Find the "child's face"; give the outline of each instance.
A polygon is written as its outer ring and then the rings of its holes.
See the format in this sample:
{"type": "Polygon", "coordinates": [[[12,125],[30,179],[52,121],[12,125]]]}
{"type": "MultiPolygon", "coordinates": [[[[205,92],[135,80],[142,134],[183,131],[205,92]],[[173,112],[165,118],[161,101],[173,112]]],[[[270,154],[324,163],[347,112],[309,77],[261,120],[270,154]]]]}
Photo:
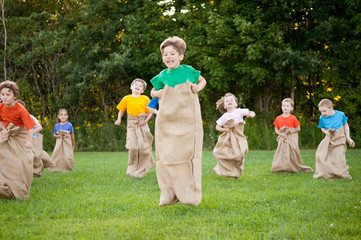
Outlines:
{"type": "Polygon", "coordinates": [[[8,88],[3,88],[0,93],[0,96],[2,101],[7,107],[11,107],[15,105],[16,97],[14,95],[13,91],[12,91],[8,88]]]}
{"type": "Polygon", "coordinates": [[[293,109],[292,105],[290,105],[292,104],[286,101],[285,100],[282,104],[282,112],[285,114],[289,114],[293,109]]]}
{"type": "Polygon", "coordinates": [[[224,108],[228,110],[229,109],[233,109],[237,107],[237,104],[235,98],[232,96],[228,96],[224,98],[224,108]]]}
{"type": "Polygon", "coordinates": [[[184,56],[184,54],[179,54],[173,46],[168,46],[163,49],[162,58],[163,62],[167,67],[169,69],[175,69],[179,67],[180,66],[180,62],[183,60],[184,56]]]}
{"type": "Polygon", "coordinates": [[[144,92],[144,88],[143,84],[139,81],[135,81],[131,86],[130,89],[131,89],[133,94],[142,94],[144,92]]]}
{"type": "Polygon", "coordinates": [[[66,111],[61,111],[58,115],[57,117],[59,118],[61,122],[66,122],[69,116],[68,115],[66,111]]]}
{"type": "Polygon", "coordinates": [[[333,112],[333,108],[327,107],[319,107],[319,110],[322,116],[326,117],[331,116],[333,112]]]}

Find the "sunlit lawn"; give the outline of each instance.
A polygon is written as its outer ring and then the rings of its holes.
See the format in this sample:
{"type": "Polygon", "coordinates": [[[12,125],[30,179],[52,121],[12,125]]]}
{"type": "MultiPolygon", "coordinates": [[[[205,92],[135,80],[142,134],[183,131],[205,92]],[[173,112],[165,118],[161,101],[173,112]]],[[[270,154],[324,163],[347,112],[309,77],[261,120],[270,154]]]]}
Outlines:
{"type": "MultiPolygon", "coordinates": [[[[274,151],[251,151],[246,156],[245,170],[241,179],[228,179],[212,174],[212,169],[216,163],[211,151],[205,151],[203,155],[203,199],[198,207],[185,206],[180,203],[170,206],[158,207],[160,191],[157,182],[155,168],[143,179],[132,179],[126,176],[127,152],[75,153],[76,165],[74,171],[69,173],[51,173],[46,170],[42,177],[33,181],[30,198],[26,200],[0,200],[0,239],[361,239],[361,150],[347,150],[347,159],[352,179],[341,179],[335,180],[313,179],[312,173],[282,174],[272,174],[270,170],[274,151]]],[[[301,152],[305,164],[314,168],[314,150],[305,150],[301,152]]]]}

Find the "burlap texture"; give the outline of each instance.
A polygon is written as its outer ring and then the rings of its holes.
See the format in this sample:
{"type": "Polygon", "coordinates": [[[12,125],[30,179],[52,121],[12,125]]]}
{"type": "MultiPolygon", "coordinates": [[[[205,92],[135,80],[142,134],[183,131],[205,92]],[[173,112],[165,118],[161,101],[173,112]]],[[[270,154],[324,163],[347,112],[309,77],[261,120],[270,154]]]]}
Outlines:
{"type": "Polygon", "coordinates": [[[141,127],[138,124],[140,120],[144,120],[148,114],[141,114],[137,117],[128,114],[127,122],[127,130],[126,147],[128,150],[129,155],[128,162],[127,175],[131,177],[138,178],[143,178],[155,164],[152,153],[152,147],[153,137],[150,131],[148,124],[141,127]]]}
{"type": "Polygon", "coordinates": [[[346,139],[343,127],[339,128],[341,129],[336,130],[330,129],[330,136],[326,135],[319,145],[316,151],[315,169],[314,178],[323,178],[327,179],[334,178],[351,178],[348,171],[348,167],[346,164],[346,160],[345,155],[347,148],[346,143],[346,139]]]}
{"type": "Polygon", "coordinates": [[[43,147],[43,136],[39,133],[38,133],[36,138],[33,139],[32,152],[33,150],[34,157],[33,168],[34,166],[33,173],[33,177],[41,177],[43,173],[44,166],[43,165],[42,159],[43,147]]]}
{"type": "Polygon", "coordinates": [[[218,137],[217,143],[213,151],[214,156],[218,162],[216,166],[213,168],[213,172],[218,175],[226,177],[238,178],[242,175],[244,167],[245,155],[248,151],[248,145],[246,137],[243,132],[244,132],[244,122],[240,122],[239,124],[235,125],[233,119],[227,121],[224,125],[224,127],[229,129],[229,132],[225,132],[218,137]]]}
{"type": "Polygon", "coordinates": [[[58,132],[58,135],[62,135],[62,138],[57,138],[56,140],[56,144],[52,154],[52,160],[55,164],[57,166],[53,167],[49,167],[49,171],[53,172],[57,171],[58,172],[63,172],[72,171],[74,166],[74,159],[72,145],[71,135],[69,131],[64,131],[60,129],[58,132]]]}
{"type": "Polygon", "coordinates": [[[41,177],[43,173],[44,168],[52,167],[56,166],[48,154],[48,153],[43,150],[43,135],[39,133],[37,133],[37,137],[33,139],[33,144],[32,149],[34,156],[34,165],[33,163],[34,168],[33,173],[33,177],[41,177]]]}
{"type": "Polygon", "coordinates": [[[30,189],[33,177],[33,164],[34,156],[31,150],[25,147],[28,132],[25,127],[21,128],[14,126],[10,122],[8,129],[10,135],[7,139],[1,131],[0,136],[0,198],[28,198],[30,194],[30,189]]]}
{"type": "MultiPolygon", "coordinates": [[[[273,160],[271,170],[273,172],[281,173],[282,172],[313,172],[313,169],[310,167],[301,165],[303,162],[300,154],[298,142],[298,134],[295,128],[288,128],[289,133],[287,135],[287,139],[279,136],[277,137],[278,145],[273,160]]],[[[282,133],[286,132],[287,127],[284,127],[278,130],[282,133]]]]}
{"type": "Polygon", "coordinates": [[[159,205],[161,206],[173,204],[179,201],[184,204],[198,206],[202,199],[201,184],[202,173],[201,166],[203,135],[202,121],[198,96],[191,91],[191,83],[188,81],[185,83],[177,85],[174,88],[166,86],[159,104],[159,113],[157,117],[155,133],[156,143],[157,165],[157,176],[158,182],[161,192],[159,205]]]}

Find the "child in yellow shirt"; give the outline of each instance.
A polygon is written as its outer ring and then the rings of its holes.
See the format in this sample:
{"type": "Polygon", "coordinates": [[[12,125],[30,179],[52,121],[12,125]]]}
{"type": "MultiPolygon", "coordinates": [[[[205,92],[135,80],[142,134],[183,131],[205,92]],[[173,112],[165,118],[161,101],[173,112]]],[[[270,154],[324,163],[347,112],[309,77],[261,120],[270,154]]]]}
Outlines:
{"type": "Polygon", "coordinates": [[[127,175],[136,178],[143,178],[155,164],[152,153],[152,147],[153,137],[147,124],[152,115],[152,113],[146,108],[150,100],[146,95],[142,95],[148,84],[144,80],[137,78],[131,84],[132,94],[125,96],[118,105],[117,108],[119,110],[118,117],[114,124],[120,126],[122,117],[127,110],[127,130],[126,147],[129,153],[127,175]]]}

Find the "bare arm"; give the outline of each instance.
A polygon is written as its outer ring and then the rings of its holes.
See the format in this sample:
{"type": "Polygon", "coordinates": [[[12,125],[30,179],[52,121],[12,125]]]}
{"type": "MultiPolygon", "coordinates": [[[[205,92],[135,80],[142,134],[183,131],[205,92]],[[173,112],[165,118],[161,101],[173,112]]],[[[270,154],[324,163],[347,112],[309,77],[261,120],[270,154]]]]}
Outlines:
{"type": "Polygon", "coordinates": [[[138,125],[142,127],[143,126],[146,124],[147,124],[147,123],[150,119],[152,117],[153,113],[151,112],[150,114],[149,112],[146,118],[146,119],[139,121],[139,124],[138,125]]]}
{"type": "Polygon", "coordinates": [[[39,133],[41,131],[42,131],[43,128],[42,127],[39,123],[37,124],[36,125],[34,130],[34,134],[39,133]]]}
{"type": "Polygon", "coordinates": [[[75,146],[75,137],[74,133],[75,132],[71,133],[71,137],[72,143],[73,152],[74,152],[75,146]]]}
{"type": "Polygon", "coordinates": [[[229,129],[228,128],[224,128],[221,126],[217,124],[216,126],[216,130],[220,132],[229,132],[229,129]]]}
{"type": "Polygon", "coordinates": [[[253,111],[248,111],[247,115],[245,116],[248,118],[252,118],[256,116],[255,112],[253,111]]]}
{"type": "Polygon", "coordinates": [[[348,141],[349,146],[353,148],[355,147],[355,143],[350,137],[350,132],[348,123],[344,124],[343,126],[346,138],[347,143],[348,141]]]}
{"type": "Polygon", "coordinates": [[[277,127],[275,127],[275,130],[276,134],[285,139],[287,139],[287,133],[281,133],[277,127]]]}
{"type": "Polygon", "coordinates": [[[116,125],[120,126],[121,122],[121,119],[124,114],[124,112],[120,111],[118,113],[118,117],[116,121],[115,120],[115,125],[116,125]]]}
{"type": "Polygon", "coordinates": [[[148,107],[147,108],[150,112],[154,114],[158,114],[158,110],[154,108],[148,107]]]}
{"type": "Polygon", "coordinates": [[[205,79],[203,78],[205,77],[199,76],[199,78],[197,84],[192,84],[191,88],[192,88],[193,93],[197,93],[201,91],[206,85],[207,83],[205,79]]]}
{"type": "Polygon", "coordinates": [[[9,134],[6,128],[5,127],[4,123],[2,122],[4,121],[0,121],[0,129],[4,131],[2,132],[4,132],[6,137],[10,136],[9,135],[9,134]]]}
{"type": "Polygon", "coordinates": [[[152,98],[161,98],[164,90],[163,89],[156,91],[158,90],[155,90],[154,86],[151,91],[151,94],[152,98]]]}
{"type": "Polygon", "coordinates": [[[27,148],[31,148],[32,147],[33,137],[34,133],[35,135],[35,129],[29,129],[27,135],[27,140],[25,144],[25,145],[27,148]]]}
{"type": "Polygon", "coordinates": [[[326,136],[330,136],[330,135],[329,131],[325,128],[321,128],[321,130],[326,136]]]}

